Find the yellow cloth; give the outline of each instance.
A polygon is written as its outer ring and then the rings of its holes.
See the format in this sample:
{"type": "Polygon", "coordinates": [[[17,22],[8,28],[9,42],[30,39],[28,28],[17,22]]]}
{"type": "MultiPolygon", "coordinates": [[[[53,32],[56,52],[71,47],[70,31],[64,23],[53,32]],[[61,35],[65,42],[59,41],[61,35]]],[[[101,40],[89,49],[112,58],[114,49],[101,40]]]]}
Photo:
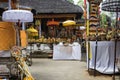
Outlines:
{"type": "Polygon", "coordinates": [[[90,44],[87,40],[86,45],[87,53],[89,54],[88,57],[90,60],[92,57],[92,53],[90,45],[90,44]]]}
{"type": "Polygon", "coordinates": [[[89,55],[90,53],[89,58],[92,59],[92,52],[90,47],[89,55]]]}
{"type": "Polygon", "coordinates": [[[25,30],[21,30],[20,33],[21,43],[21,47],[26,47],[27,45],[27,36],[25,30]]]}
{"type": "Polygon", "coordinates": [[[15,30],[13,26],[13,23],[7,22],[0,22],[0,50],[9,50],[11,47],[16,45],[16,34],[15,30]]]}
{"type": "Polygon", "coordinates": [[[26,77],[22,80],[35,80],[31,77],[33,76],[28,76],[30,77],[26,77]]]}

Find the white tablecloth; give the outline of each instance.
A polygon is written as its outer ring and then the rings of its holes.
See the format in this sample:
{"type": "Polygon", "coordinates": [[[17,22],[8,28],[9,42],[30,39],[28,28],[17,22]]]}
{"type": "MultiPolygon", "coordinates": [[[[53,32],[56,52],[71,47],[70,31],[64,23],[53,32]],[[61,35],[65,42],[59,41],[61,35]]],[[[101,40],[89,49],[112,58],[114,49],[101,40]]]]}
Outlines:
{"type": "MultiPolygon", "coordinates": [[[[115,42],[113,41],[98,41],[97,56],[97,57],[96,61],[97,59],[96,64],[96,70],[102,73],[108,74],[112,74],[113,73],[114,61],[114,50],[115,42]]],[[[95,53],[95,50],[96,42],[94,41],[90,41],[90,46],[92,57],[90,60],[90,68],[93,68],[94,70],[95,53]]],[[[117,57],[119,57],[120,55],[119,56],[120,52],[120,42],[117,42],[117,57]]],[[[116,72],[118,72],[118,69],[116,65],[116,72]]]]}
{"type": "Polygon", "coordinates": [[[42,50],[46,50],[44,49],[50,50],[50,46],[49,48],[48,44],[40,44],[39,48],[38,46],[37,48],[37,44],[32,44],[32,46],[28,45],[30,46],[27,46],[27,48],[28,50],[33,49],[31,50],[35,51],[39,49],[42,50]]]}
{"type": "Polygon", "coordinates": [[[79,45],[70,45],[66,46],[62,45],[54,45],[53,48],[53,57],[54,61],[56,59],[64,59],[62,60],[66,59],[70,59],[81,60],[81,46],[79,45]]]}

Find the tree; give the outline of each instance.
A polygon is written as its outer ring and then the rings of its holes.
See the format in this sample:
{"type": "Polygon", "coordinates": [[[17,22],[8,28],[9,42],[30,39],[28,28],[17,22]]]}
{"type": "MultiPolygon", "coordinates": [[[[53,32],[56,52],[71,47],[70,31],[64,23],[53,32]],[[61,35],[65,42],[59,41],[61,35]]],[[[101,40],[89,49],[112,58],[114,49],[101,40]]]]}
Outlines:
{"type": "Polygon", "coordinates": [[[112,23],[110,16],[109,16],[104,13],[103,12],[100,16],[100,23],[102,27],[111,27],[111,21],[112,23]]]}
{"type": "Polygon", "coordinates": [[[108,12],[102,11],[101,15],[100,16],[100,23],[102,27],[108,26],[109,27],[114,27],[115,25],[116,20],[115,19],[115,14],[112,12],[108,12]]]}
{"type": "MultiPolygon", "coordinates": [[[[84,0],[78,0],[77,5],[81,7],[83,10],[84,8],[84,0]]],[[[85,17],[83,13],[82,19],[85,19],[85,17]]]]}
{"type": "Polygon", "coordinates": [[[84,1],[83,0],[79,0],[77,4],[77,5],[82,6],[84,5],[84,1]]]}
{"type": "Polygon", "coordinates": [[[100,16],[100,21],[101,27],[107,27],[107,21],[106,16],[103,12],[100,16]]]}

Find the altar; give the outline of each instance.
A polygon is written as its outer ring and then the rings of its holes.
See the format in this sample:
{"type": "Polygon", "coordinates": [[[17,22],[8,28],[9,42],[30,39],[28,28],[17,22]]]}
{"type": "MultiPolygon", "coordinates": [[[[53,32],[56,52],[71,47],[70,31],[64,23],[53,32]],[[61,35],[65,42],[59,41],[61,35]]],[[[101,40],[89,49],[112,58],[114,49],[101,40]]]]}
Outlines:
{"type": "Polygon", "coordinates": [[[57,44],[59,45],[53,45],[53,59],[56,60],[69,60],[67,59],[72,60],[74,59],[75,60],[81,60],[81,48],[80,44],[74,45],[75,44],[70,44],[66,46],[65,45],[61,45],[57,44]]]}
{"type": "MultiPolygon", "coordinates": [[[[115,42],[113,41],[98,41],[97,50],[96,66],[96,70],[102,73],[107,74],[113,74],[113,69],[114,71],[113,67],[114,69],[114,54],[115,42]]],[[[96,41],[90,41],[90,53],[91,57],[90,58],[90,62],[89,67],[93,69],[94,69],[95,57],[95,51],[96,41]]],[[[116,58],[120,58],[120,42],[117,42],[117,45],[116,58]]],[[[116,64],[115,72],[118,72],[118,68],[116,64]]],[[[88,63],[88,60],[87,61],[88,63]]]]}

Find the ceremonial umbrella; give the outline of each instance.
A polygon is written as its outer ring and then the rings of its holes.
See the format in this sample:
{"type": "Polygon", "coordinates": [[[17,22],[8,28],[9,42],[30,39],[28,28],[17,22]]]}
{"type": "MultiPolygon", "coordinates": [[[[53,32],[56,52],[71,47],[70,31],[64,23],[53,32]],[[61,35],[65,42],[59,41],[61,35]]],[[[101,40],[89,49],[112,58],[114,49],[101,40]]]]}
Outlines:
{"type": "MultiPolygon", "coordinates": [[[[33,16],[32,12],[26,10],[22,10],[16,9],[18,10],[8,10],[4,11],[2,15],[2,19],[3,21],[12,22],[18,22],[18,28],[20,28],[20,22],[32,22],[33,20],[33,16]]],[[[16,29],[17,35],[17,45],[20,46],[20,33],[19,29],[16,29]]]]}
{"type": "Polygon", "coordinates": [[[76,22],[72,20],[67,20],[65,21],[61,24],[65,27],[67,27],[76,25],[76,22]]]}
{"type": "MultiPolygon", "coordinates": [[[[117,26],[118,22],[117,19],[118,21],[118,12],[120,12],[120,0],[107,0],[103,2],[102,5],[102,10],[112,12],[116,12],[116,27],[117,28],[118,28],[118,24],[117,26]]],[[[115,36],[115,42],[114,55],[114,65],[113,74],[114,72],[113,80],[115,80],[115,68],[116,58],[116,54],[117,40],[117,35],[116,35],[115,36]]],[[[116,30],[115,33],[116,34],[117,34],[117,29],[116,30]]]]}

